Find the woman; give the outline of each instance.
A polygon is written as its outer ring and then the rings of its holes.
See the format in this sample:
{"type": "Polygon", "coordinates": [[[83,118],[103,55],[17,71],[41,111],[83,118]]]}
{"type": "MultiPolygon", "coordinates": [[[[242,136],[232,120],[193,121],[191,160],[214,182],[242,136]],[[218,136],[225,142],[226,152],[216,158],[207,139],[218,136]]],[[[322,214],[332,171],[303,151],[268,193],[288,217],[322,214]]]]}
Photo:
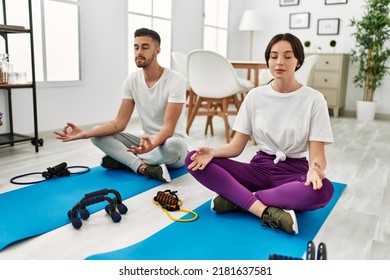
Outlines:
{"type": "Polygon", "coordinates": [[[316,210],[328,204],[334,193],[333,185],[325,176],[326,161],[324,144],[333,143],[333,136],[326,101],[321,93],[296,81],[294,75],[304,62],[304,51],[300,40],[292,34],[287,33],[274,36],[269,43],[265,52],[266,62],[274,78],[268,85],[255,88],[248,93],[241,106],[233,126],[235,133],[231,142],[216,148],[202,147],[189,153],[186,159],[186,166],[191,175],[206,187],[218,194],[212,201],[211,207],[217,214],[240,210],[249,212],[259,217],[268,226],[281,229],[291,234],[298,234],[298,225],[294,211],[316,210]],[[259,146],[259,150],[248,164],[230,159],[241,154],[251,136],[259,146]]]}

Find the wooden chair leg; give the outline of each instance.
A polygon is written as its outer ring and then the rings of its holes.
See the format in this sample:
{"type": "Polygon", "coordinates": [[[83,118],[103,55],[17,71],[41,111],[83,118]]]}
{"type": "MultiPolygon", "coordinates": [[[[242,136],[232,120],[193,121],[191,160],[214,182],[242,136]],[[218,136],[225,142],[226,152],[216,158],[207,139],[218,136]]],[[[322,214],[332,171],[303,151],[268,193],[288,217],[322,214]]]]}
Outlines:
{"type": "Polygon", "coordinates": [[[190,118],[196,102],[196,95],[191,89],[186,92],[188,92],[187,105],[187,123],[189,123],[190,118]]]}
{"type": "Polygon", "coordinates": [[[226,142],[229,143],[230,141],[230,126],[228,120],[228,99],[226,98],[225,97],[222,101],[222,115],[221,115],[224,121],[225,127],[225,132],[226,142]]]}
{"type": "Polygon", "coordinates": [[[202,100],[202,98],[198,97],[194,107],[191,112],[190,117],[187,123],[186,133],[189,134],[189,131],[192,124],[195,118],[195,117],[199,110],[202,100]]]}
{"type": "Polygon", "coordinates": [[[211,136],[214,136],[214,133],[212,121],[213,116],[207,116],[206,124],[205,129],[205,130],[204,134],[207,135],[208,129],[210,126],[210,130],[211,136]]]}
{"type": "Polygon", "coordinates": [[[206,125],[204,134],[207,135],[208,129],[210,126],[210,130],[211,136],[214,136],[214,133],[212,120],[213,116],[217,114],[218,107],[219,106],[215,104],[211,101],[208,101],[207,106],[206,106],[208,111],[210,111],[210,114],[210,115],[207,116],[206,125]],[[211,113],[212,112],[213,110],[213,113],[211,113]]]}
{"type": "Polygon", "coordinates": [[[209,123],[210,128],[211,136],[214,136],[213,122],[212,121],[213,116],[211,116],[210,121],[210,125],[209,123]]]}
{"type": "Polygon", "coordinates": [[[242,102],[240,102],[238,95],[234,95],[233,98],[233,102],[236,108],[237,111],[237,113],[240,107],[242,102]]]}

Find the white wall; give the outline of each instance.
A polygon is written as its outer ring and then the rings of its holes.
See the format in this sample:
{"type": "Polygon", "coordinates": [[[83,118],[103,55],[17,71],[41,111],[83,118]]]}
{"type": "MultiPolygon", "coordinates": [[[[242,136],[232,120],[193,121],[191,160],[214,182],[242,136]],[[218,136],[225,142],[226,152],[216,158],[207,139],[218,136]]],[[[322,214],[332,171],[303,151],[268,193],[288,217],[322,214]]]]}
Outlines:
{"type": "Polygon", "coordinates": [[[197,0],[173,0],[172,23],[172,50],[179,51],[186,54],[192,50],[203,47],[203,1],[197,0]]]}
{"type": "MultiPolygon", "coordinates": [[[[333,39],[337,41],[336,52],[349,53],[352,48],[354,48],[355,42],[351,35],[355,29],[348,27],[351,17],[360,18],[363,13],[364,0],[350,0],[347,4],[337,5],[325,5],[323,0],[300,0],[298,6],[279,7],[279,1],[259,0],[230,0],[230,16],[228,58],[236,60],[241,59],[248,59],[249,55],[249,32],[243,32],[238,30],[239,23],[243,12],[246,8],[254,9],[260,11],[264,19],[265,31],[254,32],[253,43],[253,59],[264,60],[264,53],[266,46],[269,41],[275,34],[288,32],[294,34],[303,41],[310,40],[312,44],[311,51],[317,51],[317,47],[321,47],[324,53],[329,50],[329,41],[333,39]],[[340,18],[340,28],[339,35],[317,35],[317,20],[323,18],[340,18]],[[309,29],[289,29],[289,13],[310,12],[310,25],[309,29]]],[[[363,90],[356,88],[352,82],[354,74],[357,72],[355,65],[350,65],[347,86],[346,106],[344,110],[348,113],[356,110],[356,100],[362,100],[363,90]]],[[[377,113],[390,115],[390,75],[388,75],[384,82],[382,87],[377,90],[374,98],[378,103],[377,113]]]]}
{"type": "MultiPolygon", "coordinates": [[[[128,55],[127,42],[127,0],[82,0],[81,5],[81,39],[84,80],[82,86],[66,87],[38,87],[38,106],[39,130],[43,132],[62,128],[67,121],[71,121],[81,125],[100,123],[115,117],[121,98],[120,91],[122,83],[127,73],[128,63],[133,63],[132,54],[128,55]]],[[[228,59],[248,59],[249,54],[249,33],[237,31],[242,12],[247,8],[257,9],[263,13],[266,30],[262,32],[254,32],[254,59],[263,60],[263,56],[266,45],[272,36],[278,33],[289,32],[293,33],[303,40],[311,40],[313,49],[320,45],[325,51],[330,40],[334,38],[337,42],[337,51],[342,52],[349,52],[355,43],[351,37],[352,29],[347,26],[351,15],[358,17],[362,10],[363,0],[351,0],[345,5],[324,6],[324,0],[300,0],[300,6],[280,7],[278,0],[230,0],[230,26],[228,52],[228,59]],[[340,32],[338,36],[316,36],[317,18],[341,18],[340,32]],[[302,30],[289,30],[289,13],[310,12],[311,16],[310,28],[302,30]]],[[[173,0],[173,23],[172,50],[181,51],[187,53],[193,49],[202,47],[203,33],[203,0],[173,0]]],[[[33,133],[31,96],[30,91],[20,90],[13,95],[14,125],[18,133],[33,133]]],[[[384,83],[383,87],[377,90],[375,98],[379,102],[378,113],[390,115],[390,77],[388,76],[384,83]]],[[[350,67],[348,82],[346,111],[355,111],[355,100],[360,99],[362,94],[362,90],[357,91],[351,82],[355,67],[350,67]]],[[[5,94],[0,94],[0,111],[6,112],[6,101],[5,94]]],[[[8,125],[0,126],[0,133],[5,133],[8,125]]]]}
{"type": "MultiPolygon", "coordinates": [[[[116,0],[114,5],[112,0],[82,0],[80,4],[80,16],[82,56],[84,80],[83,85],[68,87],[40,87],[38,84],[37,93],[39,131],[46,131],[55,130],[64,126],[67,121],[82,125],[102,122],[114,118],[119,107],[121,97],[120,92],[123,81],[127,74],[128,64],[127,33],[127,0],[116,0]]],[[[33,133],[31,90],[18,90],[13,92],[13,111],[15,131],[21,133],[33,133]]],[[[7,113],[5,106],[5,94],[0,94],[0,111],[7,113]]],[[[7,115],[4,119],[5,125],[0,127],[0,133],[7,132],[7,115]]]]}

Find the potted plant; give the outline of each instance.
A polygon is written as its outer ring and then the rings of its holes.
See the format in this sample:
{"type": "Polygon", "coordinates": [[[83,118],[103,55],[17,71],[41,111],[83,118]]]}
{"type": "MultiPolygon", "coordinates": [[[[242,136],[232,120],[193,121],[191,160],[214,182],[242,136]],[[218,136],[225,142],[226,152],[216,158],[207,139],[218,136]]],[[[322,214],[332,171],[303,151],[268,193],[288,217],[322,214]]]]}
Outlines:
{"type": "Polygon", "coordinates": [[[357,102],[357,118],[366,120],[375,118],[376,106],[374,99],[375,90],[381,86],[384,79],[389,72],[389,68],[386,63],[390,56],[390,49],[388,43],[390,39],[390,0],[365,0],[365,12],[360,20],[352,18],[349,25],[357,28],[353,34],[356,40],[356,46],[351,52],[351,58],[352,64],[356,63],[358,67],[357,73],[352,80],[356,87],[364,89],[363,100],[357,102]],[[360,110],[367,106],[371,107],[371,111],[366,114],[360,110]]]}
{"type": "Polygon", "coordinates": [[[309,47],[311,46],[311,42],[309,41],[304,41],[304,46],[306,50],[306,52],[309,52],[309,47]]]}
{"type": "Polygon", "coordinates": [[[336,42],[335,40],[331,40],[329,44],[331,49],[331,53],[332,51],[334,54],[335,50],[336,42]]]}

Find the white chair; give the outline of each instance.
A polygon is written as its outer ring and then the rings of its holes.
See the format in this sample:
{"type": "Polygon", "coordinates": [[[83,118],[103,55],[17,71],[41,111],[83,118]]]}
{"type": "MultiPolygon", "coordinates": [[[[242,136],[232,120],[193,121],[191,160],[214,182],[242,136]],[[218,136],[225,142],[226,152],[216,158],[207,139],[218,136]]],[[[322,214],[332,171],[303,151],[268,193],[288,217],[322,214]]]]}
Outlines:
{"type": "Polygon", "coordinates": [[[267,84],[274,78],[271,73],[269,69],[262,69],[259,73],[259,85],[265,85],[267,84]]]}
{"type": "Polygon", "coordinates": [[[319,55],[311,55],[307,57],[306,57],[303,64],[302,65],[295,73],[295,79],[299,82],[304,85],[307,85],[309,81],[312,70],[314,67],[317,61],[318,61],[319,55]]]}
{"type": "Polygon", "coordinates": [[[173,53],[172,51],[173,68],[175,70],[181,74],[187,79],[187,94],[190,89],[190,85],[188,81],[187,70],[187,55],[183,53],[175,51],[173,53]]]}
{"type": "Polygon", "coordinates": [[[187,82],[187,88],[186,92],[187,102],[186,106],[187,108],[187,121],[188,121],[193,105],[195,102],[195,97],[192,91],[188,80],[187,71],[187,55],[183,53],[176,51],[174,51],[170,54],[172,55],[173,65],[173,69],[180,73],[181,74],[186,78],[187,82]]]}
{"type": "MultiPolygon", "coordinates": [[[[187,55],[183,53],[175,51],[173,52],[172,53],[173,65],[174,70],[175,70],[181,74],[187,79],[188,79],[187,74],[187,55]]],[[[189,84],[187,81],[187,91],[189,88],[189,84]]]]}
{"type": "Polygon", "coordinates": [[[228,120],[228,115],[236,115],[240,106],[240,102],[238,98],[238,94],[247,92],[253,87],[248,87],[238,76],[230,62],[226,58],[215,52],[206,50],[193,50],[188,54],[187,63],[187,72],[188,78],[191,88],[197,97],[187,125],[187,134],[196,116],[207,116],[206,128],[205,133],[207,133],[207,127],[210,126],[212,135],[213,133],[211,120],[213,116],[219,116],[224,120],[225,128],[226,141],[230,143],[230,128],[228,120]],[[234,109],[228,107],[233,103],[234,109]]]}

